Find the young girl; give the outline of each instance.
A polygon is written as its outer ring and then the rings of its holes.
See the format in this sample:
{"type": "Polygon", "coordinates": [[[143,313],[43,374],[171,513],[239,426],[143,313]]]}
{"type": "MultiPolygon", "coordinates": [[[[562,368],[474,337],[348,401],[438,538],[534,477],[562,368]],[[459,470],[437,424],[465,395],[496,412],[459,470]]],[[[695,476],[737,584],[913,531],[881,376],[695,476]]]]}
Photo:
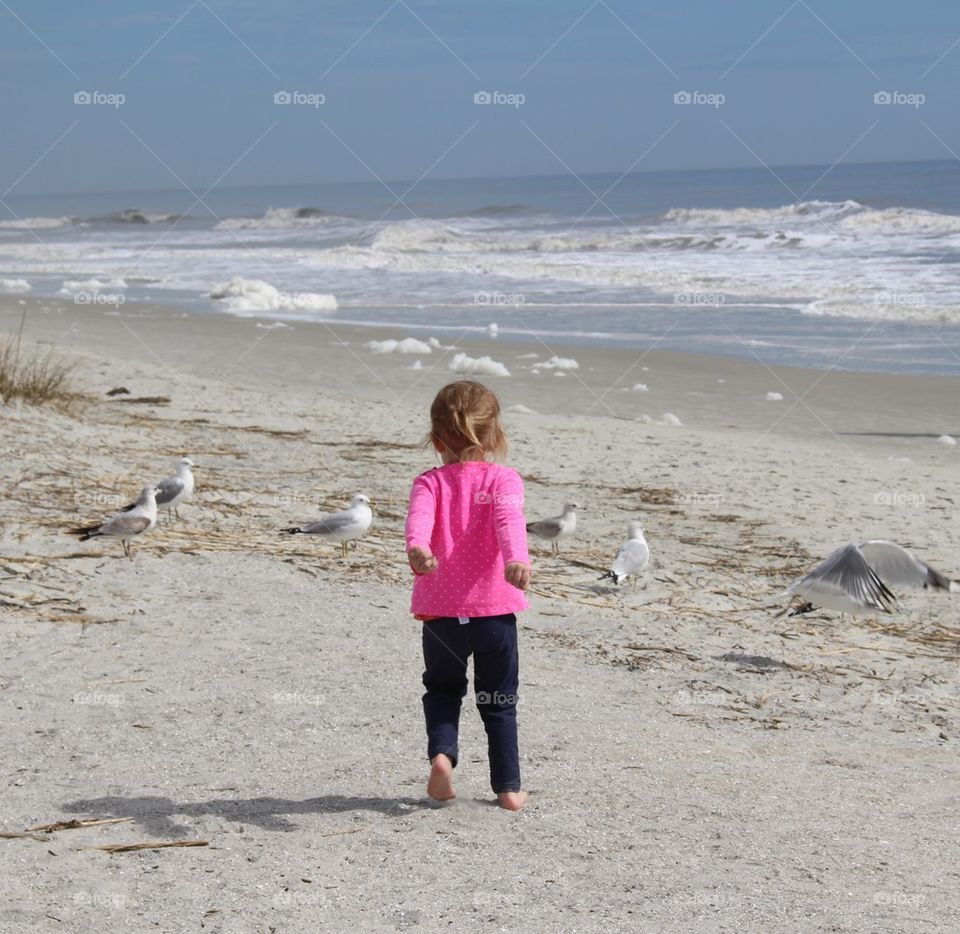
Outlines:
{"type": "Polygon", "coordinates": [[[475,700],[487,734],[491,784],[501,807],[515,811],[525,806],[527,795],[521,791],[516,717],[518,666],[516,612],[528,607],[524,593],[531,576],[523,508],[523,483],[517,472],[487,459],[506,454],[507,439],[501,423],[499,400],[489,389],[475,381],[458,381],[441,388],[431,407],[431,429],[427,440],[441,457],[444,465],[421,474],[413,481],[405,534],[408,559],[415,576],[411,612],[423,622],[424,686],[423,700],[431,770],[426,792],[437,801],[455,798],[451,773],[458,762],[458,726],[461,702],[467,691],[467,660],[473,654],[475,700]]]}

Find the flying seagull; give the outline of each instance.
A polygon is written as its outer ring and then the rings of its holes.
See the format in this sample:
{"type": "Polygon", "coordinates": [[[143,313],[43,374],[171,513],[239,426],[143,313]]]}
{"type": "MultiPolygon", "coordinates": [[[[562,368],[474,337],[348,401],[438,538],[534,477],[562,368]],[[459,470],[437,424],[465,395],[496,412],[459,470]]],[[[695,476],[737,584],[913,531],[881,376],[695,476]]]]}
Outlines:
{"type": "Polygon", "coordinates": [[[131,507],[118,513],[101,524],[72,529],[72,533],[78,535],[81,541],[86,541],[96,537],[120,538],[126,556],[132,561],[132,552],[130,541],[137,536],[150,531],[155,527],[157,518],[157,505],[156,498],[158,490],[155,486],[149,485],[144,487],[140,495],[131,507]]]}
{"type": "Polygon", "coordinates": [[[599,579],[611,579],[617,586],[628,578],[632,578],[632,590],[636,590],[637,577],[648,564],[650,555],[649,548],[644,536],[642,522],[634,521],[629,524],[627,540],[619,549],[614,559],[610,570],[599,579]]]}
{"type": "Polygon", "coordinates": [[[790,614],[798,615],[819,607],[854,614],[881,612],[890,613],[898,601],[887,585],[960,592],[960,583],[951,580],[925,563],[897,544],[882,540],[872,540],[860,545],[848,544],[837,549],[805,576],[791,584],[785,595],[799,599],[803,603],[790,614]]]}
{"type": "Polygon", "coordinates": [[[526,527],[527,532],[541,539],[551,541],[552,551],[555,554],[559,552],[559,540],[575,532],[577,518],[576,511],[582,508],[578,503],[571,503],[564,506],[563,513],[559,516],[527,523],[526,527]]]}
{"type": "Polygon", "coordinates": [[[368,531],[372,522],[372,512],[369,498],[362,494],[355,494],[348,509],[324,517],[308,525],[289,528],[282,530],[289,534],[302,534],[315,535],[330,542],[341,544],[341,557],[346,557],[348,542],[358,539],[368,531]]]}

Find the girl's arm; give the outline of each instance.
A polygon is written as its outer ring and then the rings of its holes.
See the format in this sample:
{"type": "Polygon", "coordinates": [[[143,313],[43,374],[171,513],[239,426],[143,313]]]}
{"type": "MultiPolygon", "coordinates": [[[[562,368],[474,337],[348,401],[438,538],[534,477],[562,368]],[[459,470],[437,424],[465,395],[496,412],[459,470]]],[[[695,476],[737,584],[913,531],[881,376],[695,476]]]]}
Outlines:
{"type": "Polygon", "coordinates": [[[431,542],[435,516],[436,505],[435,496],[431,485],[423,475],[415,479],[411,491],[405,526],[405,538],[407,555],[412,569],[418,574],[428,573],[436,568],[437,562],[431,551],[431,542]]]}
{"type": "Polygon", "coordinates": [[[529,566],[530,562],[527,543],[526,522],[523,510],[524,504],[524,491],[522,479],[514,470],[504,470],[498,480],[494,501],[494,520],[496,533],[505,565],[517,563],[529,566]]]}

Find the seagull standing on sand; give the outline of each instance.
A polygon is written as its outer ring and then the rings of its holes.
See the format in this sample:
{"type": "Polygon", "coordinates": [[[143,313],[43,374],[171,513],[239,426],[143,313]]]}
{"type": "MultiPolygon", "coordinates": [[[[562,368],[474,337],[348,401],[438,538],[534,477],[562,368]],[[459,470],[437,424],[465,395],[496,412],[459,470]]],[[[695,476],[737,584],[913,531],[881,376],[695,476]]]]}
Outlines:
{"type": "Polygon", "coordinates": [[[346,557],[348,542],[359,539],[369,530],[372,522],[372,512],[369,498],[362,494],[355,494],[348,509],[322,518],[312,524],[284,529],[285,533],[315,535],[327,541],[341,543],[341,557],[346,557]]]}
{"type": "Polygon", "coordinates": [[[130,541],[137,536],[150,531],[155,527],[157,519],[157,488],[152,485],[144,487],[139,497],[131,507],[124,511],[118,513],[100,525],[76,528],[72,530],[83,541],[102,536],[120,539],[126,556],[132,561],[132,550],[130,541]]]}
{"type": "Polygon", "coordinates": [[[600,579],[612,579],[616,586],[628,578],[632,578],[632,590],[636,591],[637,577],[646,568],[650,557],[649,548],[644,536],[642,522],[634,521],[629,524],[627,541],[621,546],[615,557],[610,570],[605,574],[600,579]]]}
{"type": "Polygon", "coordinates": [[[156,499],[158,507],[173,512],[179,519],[178,505],[190,499],[193,493],[195,483],[192,469],[197,465],[188,457],[183,457],[177,464],[176,471],[174,475],[161,481],[157,484],[158,493],[156,499]]]}
{"type": "Polygon", "coordinates": [[[819,607],[852,614],[890,613],[897,602],[887,584],[920,588],[960,592],[960,582],[951,580],[895,543],[883,540],[872,540],[860,545],[848,544],[837,549],[809,573],[792,584],[784,595],[802,600],[802,604],[790,615],[798,615],[819,607]]]}
{"type": "Polygon", "coordinates": [[[559,516],[527,523],[526,528],[527,532],[541,539],[551,541],[552,551],[555,554],[559,553],[559,540],[575,532],[577,519],[576,510],[583,508],[577,503],[572,503],[564,506],[563,513],[559,516]]]}

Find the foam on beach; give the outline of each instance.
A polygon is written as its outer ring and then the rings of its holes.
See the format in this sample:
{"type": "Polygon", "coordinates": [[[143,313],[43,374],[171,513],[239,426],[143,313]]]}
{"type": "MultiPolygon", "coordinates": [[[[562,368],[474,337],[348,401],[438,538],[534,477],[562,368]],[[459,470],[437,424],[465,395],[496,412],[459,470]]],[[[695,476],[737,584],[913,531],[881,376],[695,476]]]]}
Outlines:
{"type": "Polygon", "coordinates": [[[96,278],[91,278],[84,280],[67,280],[63,282],[60,291],[61,294],[68,294],[79,291],[93,291],[105,289],[127,289],[127,283],[121,278],[115,278],[107,280],[103,280],[96,278]]]}
{"type": "Polygon", "coordinates": [[[532,369],[562,370],[579,368],[579,364],[577,360],[572,358],[567,358],[554,355],[549,360],[536,363],[532,365],[532,369]]]}
{"type": "Polygon", "coordinates": [[[336,310],[338,306],[335,296],[331,294],[306,292],[285,292],[262,280],[235,277],[225,284],[218,286],[210,293],[210,297],[218,301],[225,310],[232,313],[279,311],[309,311],[316,312],[336,310]]]}
{"type": "Polygon", "coordinates": [[[0,278],[0,292],[9,293],[20,293],[30,291],[31,287],[30,283],[24,279],[0,278]]]}
{"type": "Polygon", "coordinates": [[[365,347],[375,353],[380,354],[398,353],[403,354],[432,354],[432,348],[430,344],[415,338],[408,337],[401,340],[392,339],[378,340],[372,340],[365,343],[365,347]]]}
{"type": "Polygon", "coordinates": [[[475,375],[484,375],[508,377],[510,373],[506,366],[502,363],[494,360],[488,355],[476,358],[470,357],[466,353],[460,352],[454,356],[449,365],[449,369],[454,372],[475,375]]]}
{"type": "Polygon", "coordinates": [[[643,415],[636,419],[646,424],[650,424],[668,427],[683,427],[681,420],[674,413],[666,412],[659,420],[649,415],[643,415]]]}
{"type": "Polygon", "coordinates": [[[768,391],[765,397],[766,401],[782,401],[784,397],[781,393],[773,391],[768,391]]]}

